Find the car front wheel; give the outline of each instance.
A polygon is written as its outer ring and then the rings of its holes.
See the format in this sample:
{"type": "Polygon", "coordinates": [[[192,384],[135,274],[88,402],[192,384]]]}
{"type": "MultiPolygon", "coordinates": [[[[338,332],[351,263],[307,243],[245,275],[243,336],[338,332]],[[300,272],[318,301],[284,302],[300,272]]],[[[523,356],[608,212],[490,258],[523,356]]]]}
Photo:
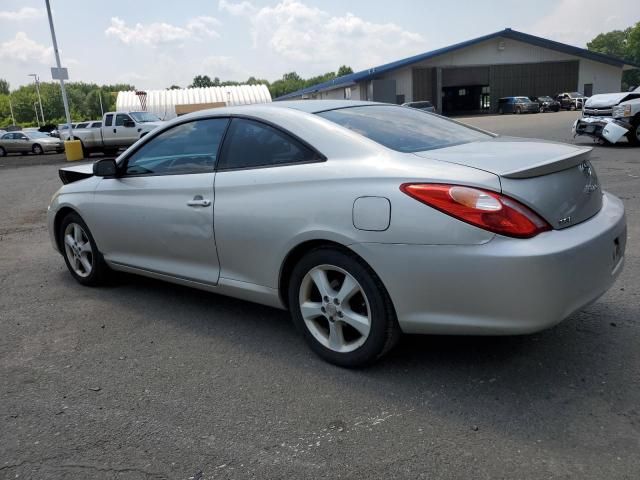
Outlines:
{"type": "Polygon", "coordinates": [[[632,124],[632,128],[627,137],[630,143],[637,146],[640,145],[640,118],[639,118],[635,120],[636,121],[632,124]]]}
{"type": "Polygon", "coordinates": [[[98,250],[95,242],[86,224],[78,214],[74,213],[69,213],[62,221],[58,232],[59,238],[58,242],[61,248],[67,267],[74,278],[80,283],[87,286],[94,286],[102,284],[108,272],[108,268],[101,254],[98,250]]]}
{"type": "Polygon", "coordinates": [[[2,147],[0,147],[0,157],[5,157],[7,154],[6,150],[2,147]]]}
{"type": "Polygon", "coordinates": [[[33,155],[34,154],[39,155],[43,153],[43,148],[38,144],[34,144],[32,148],[33,155]]]}
{"type": "Polygon", "coordinates": [[[310,252],[294,267],[289,284],[288,298],[293,321],[315,353],[331,363],[345,367],[358,367],[370,364],[382,356],[394,346],[400,334],[392,303],[386,290],[379,279],[371,269],[355,255],[336,249],[323,247],[310,252]]]}

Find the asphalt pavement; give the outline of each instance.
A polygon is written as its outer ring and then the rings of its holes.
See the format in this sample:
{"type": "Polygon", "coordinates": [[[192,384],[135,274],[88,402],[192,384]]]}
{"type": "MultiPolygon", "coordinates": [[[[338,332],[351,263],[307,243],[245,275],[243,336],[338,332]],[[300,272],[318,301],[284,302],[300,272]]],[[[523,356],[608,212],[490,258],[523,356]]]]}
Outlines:
{"type": "MultiPolygon", "coordinates": [[[[121,275],[106,288],[83,288],[70,277],[61,257],[51,249],[45,224],[47,203],[60,184],[56,171],[65,159],[57,156],[0,158],[0,479],[54,479],[371,479],[501,479],[637,479],[640,475],[640,209],[640,147],[594,145],[593,159],[603,187],[622,198],[627,209],[629,232],[625,270],[613,288],[596,303],[580,311],[556,327],[535,335],[516,337],[404,337],[396,349],[375,366],[359,371],[334,367],[315,357],[292,327],[286,312],[135,276],[121,275]]],[[[569,129],[576,112],[529,115],[490,116],[459,119],[498,133],[573,142],[569,129]]]]}

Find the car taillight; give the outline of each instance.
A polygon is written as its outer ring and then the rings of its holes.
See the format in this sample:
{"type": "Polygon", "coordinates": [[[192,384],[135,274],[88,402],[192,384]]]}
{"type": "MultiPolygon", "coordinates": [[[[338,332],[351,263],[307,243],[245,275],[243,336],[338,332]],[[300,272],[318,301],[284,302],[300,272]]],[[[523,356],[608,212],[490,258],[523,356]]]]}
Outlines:
{"type": "Polygon", "coordinates": [[[406,183],[400,186],[401,191],[415,199],[444,213],[467,223],[501,235],[519,238],[530,238],[542,232],[551,230],[551,226],[532,210],[513,199],[495,192],[464,186],[441,184],[406,183]]]}

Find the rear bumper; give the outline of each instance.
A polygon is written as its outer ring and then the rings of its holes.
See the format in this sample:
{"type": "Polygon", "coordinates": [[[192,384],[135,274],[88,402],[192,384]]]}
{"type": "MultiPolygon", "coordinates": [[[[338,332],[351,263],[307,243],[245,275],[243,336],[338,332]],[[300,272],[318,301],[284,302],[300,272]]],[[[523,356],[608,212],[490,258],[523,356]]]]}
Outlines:
{"type": "Polygon", "coordinates": [[[395,307],[400,326],[405,333],[506,335],[531,333],[553,326],[584,306],[594,301],[609,289],[623,268],[626,239],[626,221],[622,201],[606,193],[601,211],[594,217],[573,227],[544,233],[526,241],[498,236],[486,244],[469,246],[377,244],[357,244],[350,247],[368,262],[377,273],[388,290],[395,307]]]}

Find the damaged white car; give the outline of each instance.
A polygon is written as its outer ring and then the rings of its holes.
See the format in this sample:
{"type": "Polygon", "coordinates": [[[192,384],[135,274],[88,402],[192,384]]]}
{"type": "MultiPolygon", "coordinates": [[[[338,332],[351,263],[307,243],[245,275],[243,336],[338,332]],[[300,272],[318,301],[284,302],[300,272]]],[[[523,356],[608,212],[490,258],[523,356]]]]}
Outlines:
{"type": "Polygon", "coordinates": [[[572,129],[574,136],[587,135],[599,140],[615,144],[626,136],[629,142],[634,145],[640,145],[640,86],[632,91],[626,92],[594,95],[587,100],[583,109],[583,116],[575,121],[572,129]]]}

